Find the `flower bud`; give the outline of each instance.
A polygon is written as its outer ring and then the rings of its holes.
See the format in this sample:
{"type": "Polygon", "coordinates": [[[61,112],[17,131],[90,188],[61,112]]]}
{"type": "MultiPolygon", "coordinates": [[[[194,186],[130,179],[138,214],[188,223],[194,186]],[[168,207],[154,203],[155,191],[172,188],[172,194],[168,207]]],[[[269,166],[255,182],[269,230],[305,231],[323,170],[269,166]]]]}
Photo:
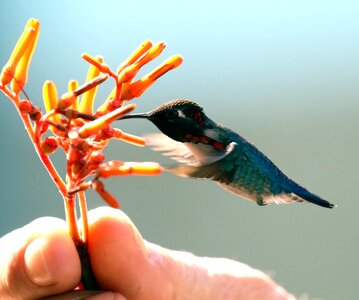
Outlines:
{"type": "Polygon", "coordinates": [[[49,155],[55,152],[58,147],[58,143],[56,138],[54,137],[46,137],[42,142],[41,140],[41,144],[40,144],[42,152],[47,155],[49,155]]]}
{"type": "Polygon", "coordinates": [[[42,114],[40,108],[35,106],[32,106],[32,107],[29,113],[29,116],[31,120],[36,122],[40,120],[42,116],[42,114]]]}
{"type": "Polygon", "coordinates": [[[30,100],[21,100],[18,105],[20,112],[23,113],[27,114],[31,111],[32,107],[32,104],[30,100]]]}

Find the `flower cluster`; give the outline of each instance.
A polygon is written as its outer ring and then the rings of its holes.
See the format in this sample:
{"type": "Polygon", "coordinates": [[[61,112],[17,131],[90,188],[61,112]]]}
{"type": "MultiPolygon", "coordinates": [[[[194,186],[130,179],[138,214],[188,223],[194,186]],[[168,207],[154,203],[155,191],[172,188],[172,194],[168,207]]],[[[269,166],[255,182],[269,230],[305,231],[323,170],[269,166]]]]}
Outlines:
{"type": "Polygon", "coordinates": [[[76,80],[70,80],[68,84],[68,90],[60,97],[53,81],[45,81],[42,89],[43,99],[46,112],[42,113],[41,109],[35,106],[23,90],[27,82],[30,63],[38,40],[40,29],[40,22],[35,19],[29,19],[8,61],[0,73],[0,90],[13,102],[16,107],[39,157],[56,185],[65,201],[66,215],[69,225],[70,233],[77,244],[81,242],[86,244],[87,238],[87,224],[85,190],[91,187],[112,207],[119,207],[117,200],[105,189],[101,178],[106,178],[112,176],[135,175],[157,175],[161,173],[162,169],[158,163],[146,162],[130,162],[116,161],[104,162],[103,150],[108,144],[110,139],[118,139],[139,146],[145,145],[145,140],[112,127],[112,123],[136,108],[134,103],[126,104],[130,100],[137,98],[159,78],[167,72],[179,66],[183,60],[181,56],[174,56],[168,59],[148,74],[139,79],[135,78],[142,67],[158,57],[167,45],[163,42],[153,45],[151,41],[146,40],[114,71],[104,62],[104,58],[100,56],[95,57],[86,53],[81,56],[90,64],[85,83],[80,85],[76,80]],[[61,178],[51,161],[49,155],[59,149],[63,149],[66,156],[66,178],[61,178]],[[94,106],[97,90],[100,84],[107,80],[114,80],[114,85],[113,89],[105,101],[95,110],[94,106]],[[78,199],[83,221],[82,235],[80,236],[76,221],[76,199],[78,199]],[[25,95],[26,100],[20,98],[21,93],[25,95]]]}
{"type": "MultiPolygon", "coordinates": [[[[99,191],[98,182],[101,177],[135,174],[136,175],[158,175],[161,171],[161,167],[155,163],[141,163],[116,161],[103,163],[104,159],[102,152],[111,138],[118,139],[140,146],[144,145],[145,141],[141,138],[111,127],[112,122],[136,108],[135,104],[123,105],[128,101],[138,97],[161,76],[182,63],[182,59],[179,55],[171,57],[151,72],[139,79],[135,80],[136,75],[143,66],[158,57],[167,45],[163,42],[154,45],[148,40],[144,41],[114,72],[104,61],[103,57],[99,56],[94,57],[86,53],[81,56],[91,64],[85,82],[81,87],[76,80],[69,81],[67,92],[59,97],[54,82],[46,81],[43,86],[43,97],[46,113],[42,114],[40,108],[34,106],[30,100],[20,100],[19,95],[26,85],[30,62],[38,39],[40,28],[39,21],[31,18],[27,23],[7,63],[0,74],[0,88],[14,103],[23,117],[27,116],[35,123],[26,126],[41,157],[51,154],[61,147],[66,154],[66,185],[62,182],[56,173],[50,174],[59,187],[62,194],[67,195],[80,191],[89,186],[94,187],[105,200],[112,198],[109,194],[105,193],[103,187],[99,191]],[[115,81],[114,88],[101,106],[95,110],[94,103],[98,86],[110,77],[115,81]],[[90,175],[94,175],[94,179],[90,185],[83,182],[90,175]],[[54,135],[43,137],[48,130],[54,135]]],[[[117,206],[113,200],[108,201],[110,205],[117,206]]]]}

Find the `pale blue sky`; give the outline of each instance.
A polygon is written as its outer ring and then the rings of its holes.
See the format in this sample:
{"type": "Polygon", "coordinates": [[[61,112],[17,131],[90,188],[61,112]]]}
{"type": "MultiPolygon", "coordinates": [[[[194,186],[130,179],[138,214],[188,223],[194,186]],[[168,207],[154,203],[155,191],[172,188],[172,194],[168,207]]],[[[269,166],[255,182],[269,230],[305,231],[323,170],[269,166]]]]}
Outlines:
{"type": "MultiPolygon", "coordinates": [[[[359,200],[356,192],[358,184],[359,116],[359,1],[221,1],[214,4],[202,1],[136,1],[56,1],[3,1],[0,5],[0,65],[5,63],[28,18],[35,17],[41,20],[41,34],[30,72],[30,79],[26,90],[35,103],[41,106],[41,86],[46,79],[54,80],[60,92],[64,92],[68,79],[84,80],[88,65],[80,57],[81,53],[102,54],[113,69],[144,40],[167,41],[168,47],[146,72],[173,54],[182,54],[185,60],[181,67],[162,78],[138,100],[138,111],[146,111],[172,98],[191,98],[204,106],[208,115],[232,128],[254,143],[291,177],[321,196],[340,206],[332,211],[306,205],[257,207],[222,190],[212,182],[181,179],[167,174],[157,178],[127,178],[107,181],[108,188],[121,200],[125,212],[135,221],[145,238],[170,248],[183,249],[203,255],[235,258],[275,274],[275,279],[297,295],[308,293],[311,298],[332,299],[354,299],[358,296],[359,260],[358,222],[359,200]]],[[[4,97],[0,96],[0,135],[3,140],[0,146],[0,196],[1,202],[0,235],[25,224],[34,218],[46,215],[64,216],[61,199],[38,160],[13,108],[4,97]]],[[[148,149],[138,149],[118,142],[112,144],[107,154],[110,159],[167,161],[148,149]]],[[[152,125],[140,120],[118,125],[130,132],[142,133],[156,130],[152,125]]],[[[89,192],[90,208],[102,205],[94,193],[89,192]]],[[[106,88],[100,91],[99,102],[108,93],[106,88]]],[[[58,154],[56,161],[60,169],[62,156],[58,154]]]]}

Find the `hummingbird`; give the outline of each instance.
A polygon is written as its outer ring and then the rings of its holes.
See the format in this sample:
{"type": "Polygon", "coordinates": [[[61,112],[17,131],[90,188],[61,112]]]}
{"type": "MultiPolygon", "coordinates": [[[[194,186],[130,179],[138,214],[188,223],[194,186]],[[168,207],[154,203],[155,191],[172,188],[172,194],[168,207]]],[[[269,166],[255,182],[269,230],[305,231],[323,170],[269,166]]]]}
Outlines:
{"type": "Polygon", "coordinates": [[[191,100],[177,99],[166,103],[148,112],[125,115],[120,119],[143,118],[152,122],[163,134],[152,134],[147,137],[149,143],[153,149],[159,151],[180,163],[167,171],[183,177],[190,177],[213,180],[226,190],[238,196],[255,202],[261,206],[271,203],[278,203],[309,202],[327,208],[333,208],[335,205],[312,193],[288,177],[264,154],[254,145],[232,130],[212,120],[204,113],[203,108],[191,100]]]}

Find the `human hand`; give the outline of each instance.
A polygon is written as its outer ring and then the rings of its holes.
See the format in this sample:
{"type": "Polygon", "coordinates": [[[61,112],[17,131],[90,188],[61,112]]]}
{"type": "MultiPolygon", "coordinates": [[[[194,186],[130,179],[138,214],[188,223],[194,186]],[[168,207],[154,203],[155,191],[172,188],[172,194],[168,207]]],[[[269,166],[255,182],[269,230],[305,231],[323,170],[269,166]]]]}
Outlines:
{"type": "Polygon", "coordinates": [[[246,265],[230,259],[199,257],[186,252],[169,250],[148,242],[143,239],[133,223],[122,211],[104,207],[89,212],[89,240],[88,249],[94,274],[102,290],[110,292],[90,291],[72,291],[80,282],[81,267],[76,249],[68,233],[66,223],[60,219],[48,217],[38,219],[25,226],[6,235],[0,239],[0,299],[36,299],[49,297],[45,299],[130,299],[154,299],[158,300],[185,299],[247,299],[295,299],[265,274],[246,265]]]}

